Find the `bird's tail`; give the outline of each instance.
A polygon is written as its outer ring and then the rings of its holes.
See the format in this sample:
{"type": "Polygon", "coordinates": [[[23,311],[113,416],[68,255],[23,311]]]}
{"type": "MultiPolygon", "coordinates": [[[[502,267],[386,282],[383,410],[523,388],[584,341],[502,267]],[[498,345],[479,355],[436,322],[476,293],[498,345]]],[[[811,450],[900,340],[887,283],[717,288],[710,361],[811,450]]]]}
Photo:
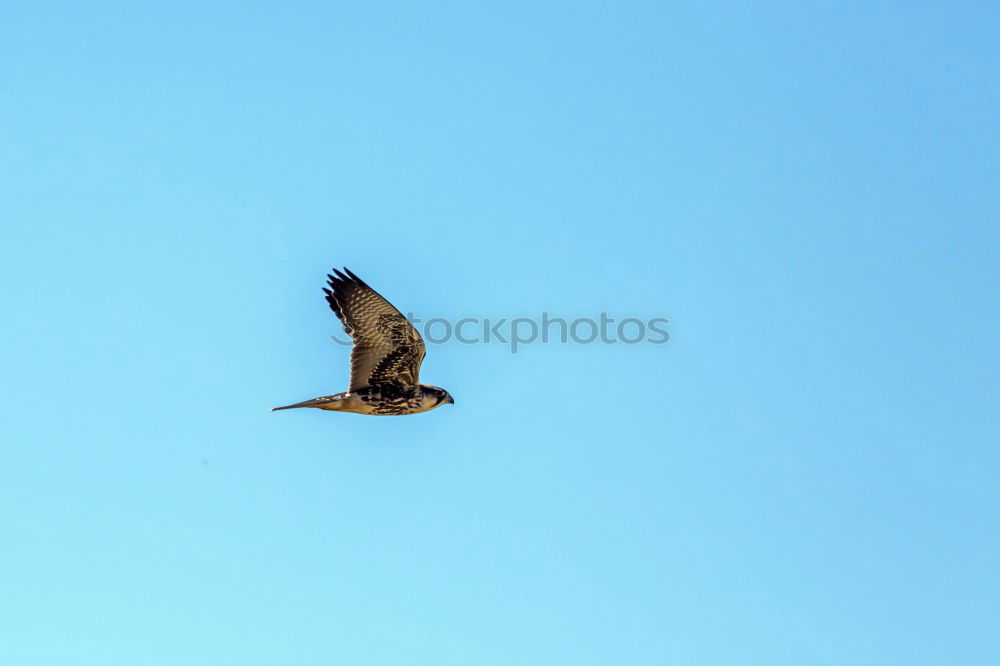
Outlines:
{"type": "Polygon", "coordinates": [[[313,407],[337,411],[336,403],[339,403],[343,398],[343,394],[337,394],[335,395],[320,397],[294,404],[272,408],[271,411],[276,411],[296,408],[313,407]]]}

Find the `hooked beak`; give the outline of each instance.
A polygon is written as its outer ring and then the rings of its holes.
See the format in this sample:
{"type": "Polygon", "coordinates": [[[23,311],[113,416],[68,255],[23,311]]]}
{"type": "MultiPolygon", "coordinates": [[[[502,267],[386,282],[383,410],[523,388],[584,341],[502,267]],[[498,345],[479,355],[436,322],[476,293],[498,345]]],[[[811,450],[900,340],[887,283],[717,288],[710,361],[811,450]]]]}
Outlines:
{"type": "Polygon", "coordinates": [[[446,404],[450,404],[455,405],[453,397],[449,394],[445,401],[446,404]]]}

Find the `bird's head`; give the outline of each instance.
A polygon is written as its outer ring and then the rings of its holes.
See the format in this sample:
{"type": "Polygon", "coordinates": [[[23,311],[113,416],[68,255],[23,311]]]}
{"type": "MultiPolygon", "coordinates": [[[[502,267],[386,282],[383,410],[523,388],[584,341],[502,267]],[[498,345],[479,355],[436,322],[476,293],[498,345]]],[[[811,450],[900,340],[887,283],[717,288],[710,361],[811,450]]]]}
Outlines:
{"type": "Polygon", "coordinates": [[[454,404],[454,400],[448,391],[435,386],[425,385],[421,385],[424,400],[429,404],[428,409],[432,409],[443,404],[454,404]]]}

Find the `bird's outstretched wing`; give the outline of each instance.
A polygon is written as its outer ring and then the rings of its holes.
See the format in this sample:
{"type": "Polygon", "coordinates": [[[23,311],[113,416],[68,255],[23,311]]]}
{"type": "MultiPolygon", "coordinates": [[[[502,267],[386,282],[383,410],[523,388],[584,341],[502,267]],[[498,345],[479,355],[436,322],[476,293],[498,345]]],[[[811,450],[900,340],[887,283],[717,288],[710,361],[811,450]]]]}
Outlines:
{"type": "Polygon", "coordinates": [[[355,340],[352,352],[349,391],[373,385],[396,382],[412,385],[419,384],[419,368],[426,351],[422,338],[409,321],[390,303],[349,270],[345,268],[343,272],[333,269],[334,275],[328,275],[330,289],[324,288],[329,305],[344,324],[345,330],[355,340]]]}

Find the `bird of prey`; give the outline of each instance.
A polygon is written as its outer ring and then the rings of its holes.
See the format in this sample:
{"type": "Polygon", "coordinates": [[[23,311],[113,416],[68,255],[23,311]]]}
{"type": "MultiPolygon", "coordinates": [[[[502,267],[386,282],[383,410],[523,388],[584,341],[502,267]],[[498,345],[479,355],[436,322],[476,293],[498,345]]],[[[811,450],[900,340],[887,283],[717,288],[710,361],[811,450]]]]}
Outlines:
{"type": "Polygon", "coordinates": [[[323,288],[328,303],[354,341],[351,357],[349,386],[348,391],[276,408],[271,411],[296,408],[311,407],[327,410],[375,415],[399,415],[425,412],[444,404],[455,404],[452,396],[444,389],[419,383],[419,369],[426,352],[423,340],[411,323],[390,303],[345,267],[343,272],[333,269],[334,275],[327,275],[329,288],[323,288]]]}

